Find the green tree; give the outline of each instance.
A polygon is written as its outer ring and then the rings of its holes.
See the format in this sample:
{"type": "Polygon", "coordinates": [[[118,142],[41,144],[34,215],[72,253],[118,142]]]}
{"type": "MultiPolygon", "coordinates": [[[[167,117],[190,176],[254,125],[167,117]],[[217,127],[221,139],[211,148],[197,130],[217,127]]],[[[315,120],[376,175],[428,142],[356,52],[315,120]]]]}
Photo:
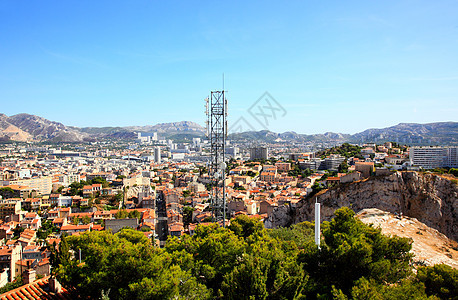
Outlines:
{"type": "Polygon", "coordinates": [[[231,219],[231,224],[227,227],[232,231],[238,236],[242,238],[246,238],[253,234],[258,234],[262,231],[264,227],[263,225],[259,220],[259,218],[251,218],[245,215],[241,215],[236,218],[232,220],[231,219]]]}
{"type": "Polygon", "coordinates": [[[458,177],[458,169],[454,168],[452,168],[447,172],[450,174],[455,175],[453,176],[458,177]]]}
{"type": "Polygon", "coordinates": [[[106,181],[107,180],[101,177],[97,177],[93,178],[90,182],[90,184],[102,184],[102,188],[103,187],[105,188],[109,186],[109,183],[106,181]]]}
{"type": "Polygon", "coordinates": [[[129,217],[129,213],[124,209],[120,209],[122,210],[118,210],[115,214],[115,218],[118,219],[124,219],[129,217]]]}
{"type": "Polygon", "coordinates": [[[338,170],[338,172],[341,173],[347,173],[348,171],[348,167],[347,160],[345,160],[339,165],[338,170]]]}
{"type": "Polygon", "coordinates": [[[137,210],[133,210],[128,213],[128,218],[135,218],[140,219],[141,215],[141,213],[137,210]]]}
{"type": "Polygon", "coordinates": [[[11,282],[7,283],[2,287],[0,289],[0,294],[2,294],[12,290],[20,287],[24,284],[21,275],[19,275],[11,282]]]}
{"type": "Polygon", "coordinates": [[[44,220],[46,221],[43,221],[42,226],[38,229],[37,234],[37,238],[43,240],[45,240],[48,236],[50,234],[54,232],[55,233],[59,232],[59,228],[58,228],[54,225],[53,225],[52,221],[48,220],[44,220]]]}
{"type": "Polygon", "coordinates": [[[427,295],[429,296],[433,295],[438,297],[442,299],[458,299],[458,270],[444,264],[439,264],[429,267],[419,267],[417,271],[417,280],[425,285],[427,295]]]}
{"type": "Polygon", "coordinates": [[[9,198],[13,198],[14,197],[16,193],[15,192],[12,188],[8,187],[4,187],[0,188],[0,196],[1,196],[5,199],[9,198]]]}
{"type": "Polygon", "coordinates": [[[59,245],[59,249],[57,259],[59,265],[65,265],[69,263],[70,258],[70,254],[69,250],[70,250],[68,242],[67,237],[63,236],[59,245]]]}
{"type": "Polygon", "coordinates": [[[216,295],[221,286],[225,274],[229,273],[234,267],[237,262],[237,258],[241,256],[245,246],[242,240],[231,231],[217,226],[217,224],[213,223],[206,226],[198,226],[195,230],[193,237],[184,236],[180,239],[176,238],[169,239],[166,245],[166,251],[175,255],[175,261],[178,262],[188,261],[188,263],[183,264],[184,270],[189,270],[199,278],[199,282],[212,289],[216,295]],[[189,254],[194,258],[193,262],[189,262],[189,254]]]}
{"type": "Polygon", "coordinates": [[[82,221],[83,225],[84,223],[85,225],[90,223],[91,222],[91,218],[89,216],[85,215],[86,216],[83,216],[82,221]]]}
{"type": "Polygon", "coordinates": [[[17,225],[13,230],[13,239],[15,239],[19,238],[22,232],[24,232],[25,228],[24,228],[19,225],[17,225]]]}
{"type": "Polygon", "coordinates": [[[192,221],[192,214],[194,210],[194,208],[189,206],[184,206],[183,209],[183,221],[184,225],[189,225],[192,221]]]}
{"type": "Polygon", "coordinates": [[[320,294],[330,294],[332,286],[343,291],[346,295],[350,295],[350,291],[357,280],[364,277],[377,283],[393,283],[405,278],[412,273],[410,265],[412,256],[409,252],[411,248],[411,240],[404,238],[394,237],[390,238],[382,235],[380,229],[366,225],[354,217],[354,212],[348,208],[344,207],[335,212],[335,217],[331,222],[322,224],[324,241],[320,251],[312,244],[307,245],[301,257],[305,270],[311,275],[313,288],[309,292],[309,296],[320,294]]]}
{"type": "Polygon", "coordinates": [[[110,299],[179,299],[183,298],[190,299],[206,299],[208,294],[206,287],[198,283],[191,273],[182,270],[180,266],[171,264],[172,260],[169,254],[163,250],[153,247],[150,241],[140,232],[130,229],[124,229],[115,234],[105,231],[87,232],[79,236],[68,237],[68,244],[75,253],[81,250],[83,263],[80,265],[76,257],[68,260],[61,260],[57,268],[56,275],[58,279],[65,287],[77,289],[79,295],[83,298],[100,298],[102,291],[109,292],[110,299]]]}
{"type": "Polygon", "coordinates": [[[407,279],[406,279],[392,285],[387,285],[379,283],[372,279],[368,280],[362,276],[355,284],[351,292],[352,299],[359,300],[365,300],[369,299],[380,300],[408,300],[412,299],[425,300],[429,298],[426,296],[424,284],[407,279]]]}

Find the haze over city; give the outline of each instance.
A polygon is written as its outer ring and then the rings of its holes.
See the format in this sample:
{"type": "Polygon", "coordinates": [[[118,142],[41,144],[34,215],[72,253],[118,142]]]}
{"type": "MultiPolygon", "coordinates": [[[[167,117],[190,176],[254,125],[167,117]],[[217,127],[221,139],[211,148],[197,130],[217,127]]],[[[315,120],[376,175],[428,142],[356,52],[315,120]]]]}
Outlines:
{"type": "Polygon", "coordinates": [[[258,1],[247,3],[240,1],[171,2],[149,1],[122,2],[118,1],[1,1],[0,6],[0,97],[2,103],[2,113],[9,115],[25,112],[73,126],[118,126],[143,125],[188,120],[204,125],[204,99],[210,91],[221,89],[223,72],[229,103],[229,123],[250,115],[246,111],[267,90],[285,110],[286,115],[271,122],[267,129],[278,132],[293,130],[302,133],[322,133],[327,131],[353,133],[369,128],[383,128],[402,122],[426,123],[456,120],[458,87],[458,25],[456,1],[401,1],[373,2],[361,1],[316,3],[297,1],[282,3],[271,1],[258,1]]]}

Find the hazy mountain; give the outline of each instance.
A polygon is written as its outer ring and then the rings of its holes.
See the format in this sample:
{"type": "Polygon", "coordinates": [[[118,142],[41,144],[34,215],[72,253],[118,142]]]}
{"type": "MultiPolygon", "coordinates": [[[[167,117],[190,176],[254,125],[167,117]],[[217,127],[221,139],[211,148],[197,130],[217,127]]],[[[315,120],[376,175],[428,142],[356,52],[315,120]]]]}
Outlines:
{"type": "MultiPolygon", "coordinates": [[[[143,126],[113,127],[88,127],[82,128],[66,126],[61,123],[50,121],[38,116],[27,114],[19,114],[9,117],[0,113],[0,142],[11,141],[39,141],[72,142],[93,141],[99,139],[113,139],[132,140],[136,138],[138,131],[146,134],[156,132],[161,138],[170,138],[181,141],[190,140],[194,137],[204,137],[206,129],[195,122],[185,121],[143,126]]],[[[277,133],[267,130],[236,133],[229,134],[229,139],[240,141],[254,141],[271,143],[292,141],[299,142],[333,142],[337,143],[350,142],[358,143],[391,141],[413,145],[458,145],[458,122],[441,122],[427,124],[401,123],[392,127],[377,129],[369,129],[353,135],[328,132],[321,134],[306,135],[290,131],[282,133],[277,133]]]]}
{"type": "Polygon", "coordinates": [[[421,124],[411,123],[401,123],[392,127],[377,129],[369,129],[353,135],[337,133],[327,132],[323,134],[312,134],[314,135],[299,134],[293,131],[282,133],[276,133],[266,130],[254,132],[254,131],[230,134],[229,138],[236,140],[256,140],[264,142],[278,142],[292,140],[299,142],[352,142],[356,143],[381,142],[390,141],[414,145],[458,145],[458,122],[440,122],[438,123],[421,124]]]}
{"type": "Polygon", "coordinates": [[[447,144],[454,145],[458,144],[458,122],[439,122],[437,123],[420,124],[412,123],[401,123],[391,127],[379,129],[369,129],[351,136],[351,140],[355,142],[375,142],[392,141],[409,144],[438,145],[447,144]]]}
{"type": "Polygon", "coordinates": [[[328,132],[324,134],[315,134],[313,135],[299,134],[293,131],[286,132],[282,133],[277,133],[266,130],[261,131],[252,131],[240,133],[234,133],[229,135],[229,138],[235,140],[251,140],[255,139],[264,142],[276,142],[289,141],[293,140],[297,142],[304,142],[311,141],[322,142],[326,141],[343,142],[348,141],[351,136],[347,134],[333,133],[328,132]]]}
{"type": "Polygon", "coordinates": [[[192,137],[203,137],[205,134],[205,128],[196,123],[189,121],[180,121],[182,122],[160,123],[156,125],[137,126],[117,127],[86,127],[80,129],[81,131],[90,134],[94,138],[107,138],[130,139],[135,139],[139,132],[147,134],[150,133],[158,133],[159,137],[165,138],[188,139],[192,139],[192,137]]]}
{"type": "Polygon", "coordinates": [[[180,122],[164,123],[160,123],[155,125],[139,126],[135,126],[123,127],[126,129],[138,132],[153,132],[170,134],[177,133],[185,133],[183,132],[191,133],[195,133],[199,135],[204,134],[206,132],[205,128],[198,124],[194,122],[188,121],[182,121],[180,122]]]}
{"type": "Polygon", "coordinates": [[[123,127],[86,127],[82,128],[76,128],[79,130],[89,135],[93,139],[101,138],[112,139],[120,139],[131,140],[136,138],[137,136],[136,132],[130,130],[123,127]]]}
{"type": "Polygon", "coordinates": [[[50,121],[38,116],[27,114],[16,114],[18,115],[11,116],[7,118],[7,122],[17,127],[23,131],[31,135],[35,141],[41,141],[70,142],[78,142],[83,141],[89,136],[73,128],[67,127],[61,123],[50,121]]]}
{"type": "Polygon", "coordinates": [[[156,132],[163,137],[175,137],[186,140],[196,136],[204,137],[205,132],[205,128],[194,122],[187,121],[168,123],[161,123],[156,125],[140,126],[118,127],[89,127],[81,128],[70,126],[66,126],[61,123],[48,120],[39,116],[27,114],[19,114],[9,117],[0,113],[0,142],[15,141],[25,142],[36,141],[71,142],[93,141],[99,139],[116,139],[131,140],[136,138],[138,132],[149,133],[156,132]]]}

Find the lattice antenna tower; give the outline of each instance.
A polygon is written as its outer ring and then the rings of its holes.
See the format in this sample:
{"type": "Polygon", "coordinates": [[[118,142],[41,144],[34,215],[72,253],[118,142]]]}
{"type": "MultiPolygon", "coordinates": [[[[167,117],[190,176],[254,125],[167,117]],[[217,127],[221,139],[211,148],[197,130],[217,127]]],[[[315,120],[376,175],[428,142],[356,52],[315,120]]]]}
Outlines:
{"type": "Polygon", "coordinates": [[[209,98],[206,99],[206,112],[207,116],[206,127],[206,134],[210,142],[211,157],[209,163],[209,173],[211,190],[210,190],[212,218],[213,222],[222,222],[222,225],[225,226],[226,214],[226,198],[225,175],[226,168],[225,157],[225,151],[227,135],[227,100],[225,97],[225,90],[220,91],[212,91],[209,98]]]}

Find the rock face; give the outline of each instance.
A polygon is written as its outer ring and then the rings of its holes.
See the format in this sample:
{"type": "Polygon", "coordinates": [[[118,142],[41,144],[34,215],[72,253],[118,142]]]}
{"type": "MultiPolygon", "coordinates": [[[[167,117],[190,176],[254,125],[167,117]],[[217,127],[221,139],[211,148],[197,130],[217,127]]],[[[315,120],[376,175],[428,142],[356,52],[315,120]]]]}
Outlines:
{"type": "MultiPolygon", "coordinates": [[[[397,172],[387,176],[382,176],[339,186],[324,192],[316,197],[321,204],[321,221],[330,220],[338,208],[345,206],[349,207],[356,212],[368,208],[375,208],[396,214],[402,214],[417,219],[421,222],[439,231],[454,240],[458,240],[458,222],[457,218],[458,208],[458,185],[448,178],[432,174],[424,174],[411,171],[407,172],[397,172]]],[[[266,227],[275,227],[284,226],[314,219],[314,210],[315,196],[313,199],[301,200],[295,209],[284,206],[278,207],[265,222],[266,227]]]]}
{"type": "Polygon", "coordinates": [[[0,114],[0,141],[17,141],[24,142],[32,140],[33,138],[31,135],[10,123],[8,121],[8,116],[4,115],[5,114],[0,114]]]}
{"type": "Polygon", "coordinates": [[[448,238],[443,234],[427,226],[416,219],[405,216],[397,216],[387,212],[373,208],[371,209],[365,209],[359,212],[357,216],[361,221],[367,224],[373,224],[376,228],[380,228],[383,234],[391,236],[396,235],[396,236],[409,238],[413,240],[411,252],[414,254],[414,264],[425,264],[430,266],[437,264],[446,264],[458,270],[458,243],[448,238]]]}
{"type": "Polygon", "coordinates": [[[7,121],[11,124],[19,128],[32,136],[37,141],[49,140],[59,142],[82,142],[87,135],[76,130],[68,127],[60,123],[51,121],[38,116],[26,114],[18,114],[8,118],[7,121]]]}

